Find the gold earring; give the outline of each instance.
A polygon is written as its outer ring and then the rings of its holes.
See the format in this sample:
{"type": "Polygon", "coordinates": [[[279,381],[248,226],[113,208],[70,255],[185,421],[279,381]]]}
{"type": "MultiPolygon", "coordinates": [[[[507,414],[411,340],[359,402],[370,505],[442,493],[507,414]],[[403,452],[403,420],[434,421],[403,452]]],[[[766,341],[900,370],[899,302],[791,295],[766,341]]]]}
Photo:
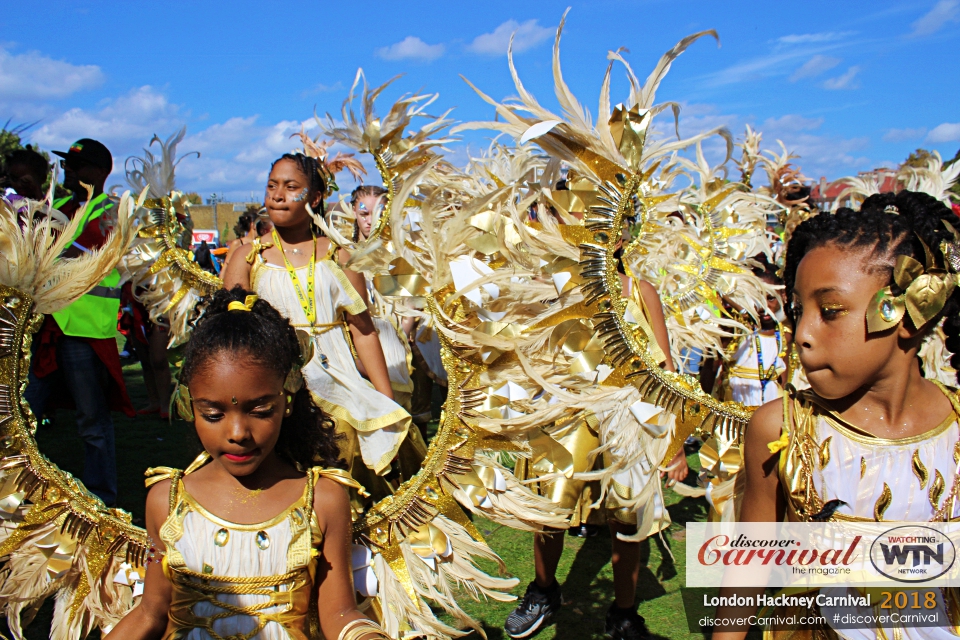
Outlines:
{"type": "Polygon", "coordinates": [[[284,417],[289,417],[292,413],[293,405],[292,407],[293,396],[287,393],[286,398],[286,407],[284,413],[284,417]]]}

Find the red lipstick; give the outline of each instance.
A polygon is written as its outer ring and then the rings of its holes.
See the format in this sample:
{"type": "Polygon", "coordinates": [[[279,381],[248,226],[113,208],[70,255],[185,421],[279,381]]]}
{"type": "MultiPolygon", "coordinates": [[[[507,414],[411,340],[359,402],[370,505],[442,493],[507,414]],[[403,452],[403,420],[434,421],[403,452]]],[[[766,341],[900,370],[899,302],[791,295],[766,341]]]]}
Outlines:
{"type": "Polygon", "coordinates": [[[254,456],[255,452],[251,452],[246,454],[230,454],[224,453],[223,457],[232,462],[237,463],[242,463],[251,460],[254,456]]]}

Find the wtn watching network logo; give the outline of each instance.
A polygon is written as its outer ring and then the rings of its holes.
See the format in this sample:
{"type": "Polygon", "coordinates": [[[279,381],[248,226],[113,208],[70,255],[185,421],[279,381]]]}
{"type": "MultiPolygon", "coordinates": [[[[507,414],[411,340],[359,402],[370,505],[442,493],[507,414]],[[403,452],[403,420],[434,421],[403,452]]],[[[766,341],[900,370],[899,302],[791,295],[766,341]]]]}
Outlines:
{"type": "Polygon", "coordinates": [[[956,549],[949,537],[932,528],[915,525],[898,527],[888,530],[875,539],[870,550],[870,560],[876,570],[888,578],[901,582],[925,582],[936,578],[949,571],[956,559],[956,549]]]}

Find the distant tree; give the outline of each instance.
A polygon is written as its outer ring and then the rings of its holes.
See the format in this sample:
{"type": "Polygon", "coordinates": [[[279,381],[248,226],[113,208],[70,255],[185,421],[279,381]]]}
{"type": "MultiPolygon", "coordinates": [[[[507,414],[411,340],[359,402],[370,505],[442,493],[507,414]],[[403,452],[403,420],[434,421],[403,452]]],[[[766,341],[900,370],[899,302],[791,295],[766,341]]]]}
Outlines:
{"type": "Polygon", "coordinates": [[[189,203],[198,205],[203,204],[202,198],[198,193],[194,192],[184,194],[186,198],[189,203]]]}
{"type": "Polygon", "coordinates": [[[902,166],[921,167],[926,165],[926,160],[933,156],[933,153],[925,149],[918,148],[907,157],[902,166]]]}
{"type": "MultiPolygon", "coordinates": [[[[5,182],[6,169],[5,160],[7,155],[17,150],[28,149],[39,152],[50,165],[50,157],[47,152],[40,150],[37,146],[23,143],[23,134],[33,127],[37,122],[10,126],[12,121],[8,120],[0,130],[0,182],[5,182]]],[[[67,195],[66,191],[58,183],[55,196],[67,195]]],[[[46,191],[49,187],[49,176],[42,187],[46,191]]]]}

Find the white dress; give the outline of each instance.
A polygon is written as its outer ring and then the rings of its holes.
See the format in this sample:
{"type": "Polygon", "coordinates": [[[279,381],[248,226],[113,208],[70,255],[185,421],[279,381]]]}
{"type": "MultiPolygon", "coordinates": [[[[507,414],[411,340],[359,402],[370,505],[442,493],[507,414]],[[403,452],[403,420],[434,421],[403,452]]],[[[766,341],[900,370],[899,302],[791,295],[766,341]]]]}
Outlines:
{"type": "MultiPolygon", "coordinates": [[[[787,488],[790,519],[803,519],[795,515],[801,509],[806,513],[815,512],[820,504],[837,498],[846,503],[836,510],[837,517],[873,521],[919,523],[960,518],[960,502],[951,497],[960,478],[960,427],[957,423],[957,393],[943,389],[954,406],[954,412],[936,428],[918,436],[899,439],[885,439],[871,436],[845,421],[839,416],[818,407],[807,392],[801,392],[798,400],[793,400],[793,430],[780,467],[781,483],[787,488]],[[810,477],[813,491],[805,488],[804,477],[810,477]],[[813,469],[807,468],[806,460],[814,460],[813,469]]],[[[878,640],[883,638],[908,640],[957,638],[949,628],[916,628],[897,624],[880,629],[834,629],[843,640],[878,640]]],[[[838,613],[865,615],[879,612],[875,598],[872,607],[846,607],[842,609],[824,606],[821,610],[828,622],[838,613]]],[[[839,586],[819,589],[827,596],[863,595],[856,587],[839,586]]],[[[942,590],[926,589],[935,592],[941,619],[946,617],[942,590]]]]}
{"type": "MultiPolygon", "coordinates": [[[[343,319],[343,313],[354,315],[367,310],[365,303],[337,264],[330,259],[316,261],[315,274],[315,296],[317,328],[313,330],[314,356],[303,368],[304,380],[316,403],[337,422],[338,431],[345,435],[347,442],[341,444],[341,456],[350,464],[358,452],[366,466],[378,474],[388,469],[408,431],[411,419],[407,411],[391,399],[377,391],[357,370],[343,319]]],[[[289,319],[297,330],[312,331],[286,268],[267,263],[257,251],[250,277],[252,289],[289,319]]],[[[301,283],[302,290],[306,291],[308,266],[294,270],[301,283]]]]}
{"type": "Polygon", "coordinates": [[[165,468],[156,480],[171,479],[169,514],[158,532],[166,550],[164,570],[172,586],[171,606],[168,615],[172,629],[165,639],[208,640],[215,638],[254,638],[258,640],[304,640],[318,636],[317,622],[311,611],[317,560],[322,554],[323,537],[313,508],[314,488],[319,478],[325,477],[348,487],[358,487],[345,472],[335,469],[313,468],[308,472],[301,497],[272,519],[256,524],[239,524],[224,520],[208,511],[185,490],[180,471],[165,468]]]}
{"type": "Polygon", "coordinates": [[[402,405],[408,403],[413,390],[413,383],[410,376],[411,351],[408,343],[399,326],[398,318],[387,303],[379,295],[375,288],[371,277],[365,276],[371,315],[374,325],[377,330],[386,363],[395,400],[402,405]]]}
{"type": "Polygon", "coordinates": [[[755,337],[755,332],[744,339],[734,354],[734,364],[730,369],[728,381],[733,401],[749,406],[757,407],[778,398],[783,394],[778,381],[779,376],[787,370],[786,364],[781,356],[783,338],[778,342],[777,337],[759,334],[763,360],[764,369],[768,371],[771,364],[775,363],[776,376],[765,385],[761,384],[755,337]]]}

